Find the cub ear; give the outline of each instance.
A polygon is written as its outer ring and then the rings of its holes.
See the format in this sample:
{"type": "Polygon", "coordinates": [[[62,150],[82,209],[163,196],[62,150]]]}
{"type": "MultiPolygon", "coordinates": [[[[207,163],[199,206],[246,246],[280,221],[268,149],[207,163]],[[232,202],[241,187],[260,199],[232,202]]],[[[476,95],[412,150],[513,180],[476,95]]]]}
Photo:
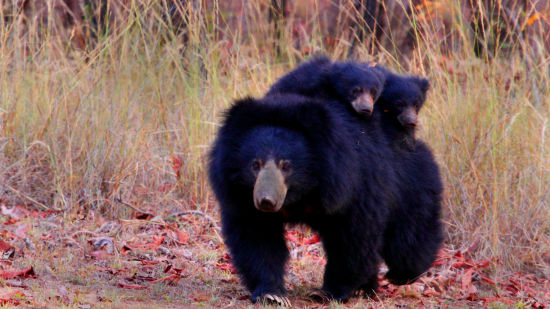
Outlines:
{"type": "Polygon", "coordinates": [[[424,95],[425,95],[427,91],[428,91],[430,87],[430,83],[429,83],[428,79],[420,77],[417,77],[416,80],[417,84],[419,85],[420,89],[424,95]]]}

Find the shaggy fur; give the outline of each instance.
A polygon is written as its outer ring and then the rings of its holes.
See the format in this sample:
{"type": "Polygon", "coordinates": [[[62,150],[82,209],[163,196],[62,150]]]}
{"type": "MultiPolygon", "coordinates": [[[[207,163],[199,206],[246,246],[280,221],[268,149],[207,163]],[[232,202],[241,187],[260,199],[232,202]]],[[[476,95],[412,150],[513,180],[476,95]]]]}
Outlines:
{"type": "Polygon", "coordinates": [[[432,263],[441,241],[441,224],[439,220],[439,199],[440,189],[432,179],[439,179],[438,169],[425,159],[431,157],[431,152],[407,152],[408,157],[394,151],[381,129],[374,123],[366,122],[339,101],[314,99],[295,95],[273,93],[261,100],[245,99],[237,102],[228,112],[210,154],[209,179],[220,204],[224,237],[243,282],[251,292],[253,301],[260,300],[267,294],[284,295],[284,267],[289,255],[283,236],[285,223],[305,223],[320,234],[327,257],[322,292],[330,298],[345,301],[356,291],[361,289],[370,294],[376,292],[378,267],[382,255],[390,267],[388,278],[396,283],[411,282],[432,263]],[[265,213],[256,209],[252,200],[255,177],[250,168],[251,162],[257,158],[264,159],[270,156],[290,161],[294,169],[285,179],[288,190],[282,209],[275,213],[265,213]]]}
{"type": "Polygon", "coordinates": [[[408,76],[396,74],[388,70],[381,65],[377,65],[374,69],[380,71],[385,77],[385,83],[381,94],[374,107],[374,114],[381,119],[381,124],[385,133],[395,146],[408,150],[414,150],[415,146],[416,119],[413,123],[406,123],[402,117],[408,109],[417,117],[425,101],[426,95],[429,88],[429,81],[423,77],[415,76],[408,76]]]}
{"type": "MultiPolygon", "coordinates": [[[[386,71],[377,68],[351,61],[343,62],[333,62],[325,56],[317,56],[303,63],[293,70],[281,77],[268,91],[267,96],[273,95],[279,93],[289,93],[302,95],[314,98],[334,100],[346,105],[351,109],[351,102],[358,98],[362,94],[367,93],[371,95],[373,102],[377,100],[381,93],[385,82],[386,71]]],[[[356,110],[357,114],[361,112],[356,110]]]]}

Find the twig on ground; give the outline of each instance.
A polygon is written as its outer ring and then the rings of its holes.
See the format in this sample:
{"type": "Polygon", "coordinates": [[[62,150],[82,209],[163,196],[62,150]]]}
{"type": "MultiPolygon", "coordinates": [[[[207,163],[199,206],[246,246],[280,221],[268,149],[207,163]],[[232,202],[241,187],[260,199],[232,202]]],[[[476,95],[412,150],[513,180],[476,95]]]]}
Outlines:
{"type": "Polygon", "coordinates": [[[172,214],[165,218],[176,217],[191,214],[198,215],[206,219],[217,231],[221,231],[221,229],[213,218],[198,210],[185,210],[187,211],[183,211],[177,212],[172,214]]]}
{"type": "Polygon", "coordinates": [[[130,208],[139,213],[153,217],[157,216],[156,215],[152,213],[145,211],[142,210],[126,202],[119,198],[115,198],[115,202],[117,202],[121,204],[130,208]]]}
{"type": "Polygon", "coordinates": [[[70,237],[73,238],[78,235],[83,234],[88,234],[94,237],[99,237],[99,235],[93,232],[86,230],[80,230],[78,231],[77,231],[71,234],[70,237]]]}
{"type": "Polygon", "coordinates": [[[60,212],[63,210],[52,207],[49,207],[42,203],[34,199],[33,198],[22,193],[16,189],[7,184],[3,185],[18,195],[30,201],[34,204],[39,206],[43,208],[43,209],[57,211],[55,212],[60,212]]]}

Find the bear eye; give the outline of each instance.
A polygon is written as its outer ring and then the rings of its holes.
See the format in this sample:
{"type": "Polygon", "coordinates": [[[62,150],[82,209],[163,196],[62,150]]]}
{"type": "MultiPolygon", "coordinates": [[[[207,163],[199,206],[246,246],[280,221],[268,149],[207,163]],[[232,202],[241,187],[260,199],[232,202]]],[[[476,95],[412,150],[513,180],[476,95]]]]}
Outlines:
{"type": "Polygon", "coordinates": [[[351,92],[352,96],[356,97],[360,95],[363,91],[364,90],[360,87],[354,87],[351,92]]]}
{"type": "Polygon", "coordinates": [[[370,94],[374,97],[378,96],[377,95],[377,91],[376,88],[371,88],[370,90],[370,94]]]}
{"type": "Polygon", "coordinates": [[[284,161],[281,166],[281,170],[285,172],[286,172],[290,171],[291,167],[291,166],[290,162],[286,161],[284,161]]]}
{"type": "Polygon", "coordinates": [[[252,165],[252,169],[255,171],[256,171],[260,170],[261,166],[261,162],[258,160],[254,160],[256,161],[253,161],[252,165]]]}

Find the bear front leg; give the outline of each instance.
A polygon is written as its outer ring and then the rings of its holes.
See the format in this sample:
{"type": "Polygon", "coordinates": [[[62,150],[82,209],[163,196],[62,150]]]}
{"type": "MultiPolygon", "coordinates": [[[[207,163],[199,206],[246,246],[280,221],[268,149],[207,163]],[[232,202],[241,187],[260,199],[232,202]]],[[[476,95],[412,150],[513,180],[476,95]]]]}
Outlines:
{"type": "Polygon", "coordinates": [[[327,257],[327,261],[322,290],[326,297],[339,301],[347,301],[357,290],[361,289],[370,294],[375,293],[378,287],[377,273],[380,260],[378,252],[378,248],[380,241],[380,236],[375,232],[369,232],[365,225],[359,226],[358,222],[344,218],[338,219],[332,218],[330,225],[326,224],[329,228],[323,229],[320,233],[327,257]]]}
{"type": "Polygon", "coordinates": [[[284,236],[283,222],[272,214],[260,214],[256,216],[222,216],[223,230],[226,243],[229,248],[234,264],[243,282],[251,293],[251,301],[260,302],[285,306],[289,306],[290,302],[284,296],[286,292],[284,286],[284,268],[289,255],[284,236]]]}

